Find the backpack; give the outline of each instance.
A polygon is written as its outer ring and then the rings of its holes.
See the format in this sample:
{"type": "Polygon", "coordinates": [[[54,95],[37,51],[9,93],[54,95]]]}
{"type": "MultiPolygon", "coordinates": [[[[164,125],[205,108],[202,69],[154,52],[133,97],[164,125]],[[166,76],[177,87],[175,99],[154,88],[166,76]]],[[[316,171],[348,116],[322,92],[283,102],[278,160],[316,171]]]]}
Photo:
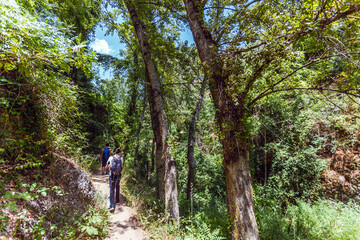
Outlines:
{"type": "Polygon", "coordinates": [[[112,160],[111,163],[110,168],[112,177],[116,176],[120,176],[121,175],[122,167],[121,168],[122,161],[122,157],[118,156],[116,156],[114,155],[112,160]]]}
{"type": "Polygon", "coordinates": [[[109,157],[110,153],[110,148],[104,148],[103,153],[103,157],[105,160],[109,160],[108,159],[110,156],[109,157]]]}

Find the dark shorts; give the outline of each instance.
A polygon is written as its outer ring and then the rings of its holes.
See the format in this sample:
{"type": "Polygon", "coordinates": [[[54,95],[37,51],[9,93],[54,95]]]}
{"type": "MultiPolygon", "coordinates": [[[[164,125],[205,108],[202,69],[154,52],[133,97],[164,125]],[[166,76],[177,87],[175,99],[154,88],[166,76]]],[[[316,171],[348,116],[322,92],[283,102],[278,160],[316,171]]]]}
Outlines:
{"type": "Polygon", "coordinates": [[[105,167],[108,160],[109,159],[102,159],[102,167],[105,167]]]}

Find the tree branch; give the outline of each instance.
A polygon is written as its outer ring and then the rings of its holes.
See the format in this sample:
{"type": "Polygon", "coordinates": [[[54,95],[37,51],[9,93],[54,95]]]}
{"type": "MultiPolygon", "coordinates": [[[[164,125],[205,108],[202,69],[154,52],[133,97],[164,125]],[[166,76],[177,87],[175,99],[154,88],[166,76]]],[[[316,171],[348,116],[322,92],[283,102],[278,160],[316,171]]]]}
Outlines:
{"type": "MultiPolygon", "coordinates": [[[[303,65],[297,69],[285,76],[275,83],[269,88],[260,93],[257,97],[248,104],[248,107],[252,105],[257,101],[267,95],[268,95],[267,92],[285,80],[293,75],[300,70],[304,68],[322,60],[334,57],[344,56],[345,55],[341,53],[341,54],[334,55],[321,57],[321,58],[311,60],[311,61],[303,65]]],[[[345,53],[348,55],[355,55],[360,54],[360,52],[357,52],[353,53],[345,53]]]]}
{"type": "Polygon", "coordinates": [[[352,91],[360,91],[357,89],[349,89],[345,91],[340,90],[336,89],[325,88],[319,87],[295,87],[293,88],[285,88],[273,90],[264,94],[260,97],[257,97],[254,102],[254,100],[247,105],[247,107],[249,107],[255,103],[258,100],[268,95],[278,92],[286,91],[299,90],[310,90],[323,91],[338,92],[336,93],[346,94],[351,96],[360,98],[360,94],[356,94],[349,92],[352,91]]]}
{"type": "Polygon", "coordinates": [[[336,107],[343,111],[344,112],[348,113],[349,114],[354,116],[359,117],[359,115],[352,113],[346,110],[338,105],[332,101],[325,95],[321,92],[321,93],[326,99],[328,101],[336,107]]]}
{"type": "Polygon", "coordinates": [[[259,67],[251,77],[248,82],[244,90],[239,99],[239,104],[241,105],[244,101],[247,95],[255,81],[256,81],[264,69],[269,65],[271,61],[270,59],[266,59],[264,63],[259,67]]]}
{"type": "Polygon", "coordinates": [[[323,19],[320,21],[323,26],[321,27],[325,27],[325,26],[330,24],[340,19],[346,18],[348,16],[359,11],[360,11],[360,4],[356,4],[358,5],[352,5],[347,11],[341,12],[332,17],[324,19],[323,19]]]}
{"type": "MultiPolygon", "coordinates": [[[[250,2],[246,5],[244,7],[241,11],[239,11],[233,15],[229,21],[226,22],[231,23],[237,16],[241,14],[249,7],[253,4],[257,2],[259,2],[262,0],[254,0],[250,2]]],[[[217,45],[222,37],[225,33],[225,28],[223,28],[221,32],[219,34],[216,40],[215,39],[216,45],[217,45]]],[[[224,27],[225,26],[228,24],[224,23],[224,27]]]]}
{"type": "MultiPolygon", "coordinates": [[[[319,28],[321,29],[330,24],[338,20],[348,17],[354,17],[350,15],[352,14],[360,11],[360,4],[355,6],[355,5],[350,7],[347,11],[341,12],[330,18],[323,19],[320,21],[320,25],[319,28]]],[[[275,38],[275,40],[277,40],[281,38],[290,37],[291,35],[295,36],[298,35],[302,36],[303,35],[309,34],[317,30],[311,29],[313,30],[308,30],[295,32],[281,35],[275,38]]],[[[249,51],[262,46],[268,44],[268,41],[264,41],[259,44],[252,46],[248,48],[239,50],[235,52],[232,53],[234,54],[238,54],[249,51]]],[[[222,33],[218,35],[221,37],[224,33],[222,33]]],[[[217,39],[218,43],[219,39],[217,39]]],[[[295,39],[291,40],[294,41],[294,40],[295,39]]]]}

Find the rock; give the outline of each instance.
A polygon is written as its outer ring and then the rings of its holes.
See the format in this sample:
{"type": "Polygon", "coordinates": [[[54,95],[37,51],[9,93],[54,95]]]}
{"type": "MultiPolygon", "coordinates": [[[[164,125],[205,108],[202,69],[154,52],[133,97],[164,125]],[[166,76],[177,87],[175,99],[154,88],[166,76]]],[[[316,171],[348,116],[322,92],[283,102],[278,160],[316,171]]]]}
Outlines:
{"type": "Polygon", "coordinates": [[[63,182],[67,184],[67,187],[70,192],[75,192],[82,195],[85,199],[90,200],[94,199],[95,191],[94,186],[93,186],[89,175],[82,169],[71,160],[53,153],[56,160],[50,169],[50,174],[60,182],[63,182]]]}

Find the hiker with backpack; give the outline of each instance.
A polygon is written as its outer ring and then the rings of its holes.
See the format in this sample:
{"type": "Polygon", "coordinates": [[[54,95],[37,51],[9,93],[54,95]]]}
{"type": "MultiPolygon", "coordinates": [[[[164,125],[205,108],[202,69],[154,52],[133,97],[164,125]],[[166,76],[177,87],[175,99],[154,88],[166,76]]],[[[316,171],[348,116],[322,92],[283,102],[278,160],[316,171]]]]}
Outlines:
{"type": "Polygon", "coordinates": [[[100,160],[101,158],[102,164],[102,173],[104,176],[105,172],[107,173],[106,169],[105,168],[109,158],[111,155],[111,148],[109,147],[109,143],[106,143],[106,147],[103,149],[102,150],[100,160]]]}
{"type": "Polygon", "coordinates": [[[121,172],[123,168],[124,162],[122,157],[121,156],[121,151],[118,147],[115,151],[115,155],[111,156],[108,160],[106,167],[110,172],[109,173],[110,196],[110,208],[109,208],[112,213],[115,211],[115,203],[120,203],[120,189],[119,185],[121,176],[121,172]],[[115,201],[115,196],[113,195],[116,195],[116,202],[115,201]],[[114,194],[114,193],[116,189],[116,194],[114,194]]]}

